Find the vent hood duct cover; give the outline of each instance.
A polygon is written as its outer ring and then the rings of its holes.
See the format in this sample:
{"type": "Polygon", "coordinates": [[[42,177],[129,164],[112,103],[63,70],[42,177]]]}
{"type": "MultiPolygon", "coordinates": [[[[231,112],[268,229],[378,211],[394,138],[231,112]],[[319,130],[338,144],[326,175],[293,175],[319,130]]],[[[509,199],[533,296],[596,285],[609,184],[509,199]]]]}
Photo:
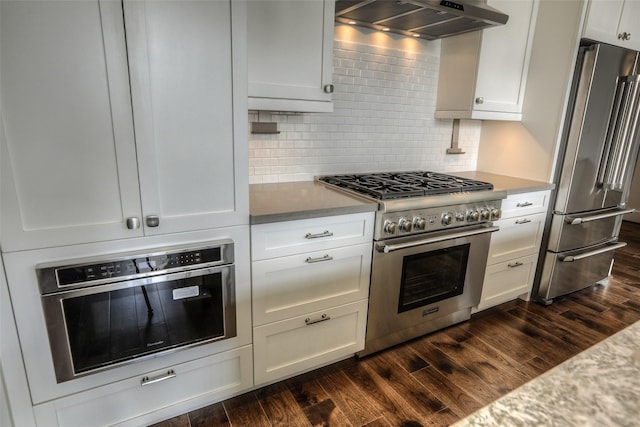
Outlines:
{"type": "Polygon", "coordinates": [[[508,15],[488,6],[482,0],[457,0],[456,2],[447,0],[336,0],[336,22],[349,24],[431,40],[505,24],[508,19],[508,15]]]}

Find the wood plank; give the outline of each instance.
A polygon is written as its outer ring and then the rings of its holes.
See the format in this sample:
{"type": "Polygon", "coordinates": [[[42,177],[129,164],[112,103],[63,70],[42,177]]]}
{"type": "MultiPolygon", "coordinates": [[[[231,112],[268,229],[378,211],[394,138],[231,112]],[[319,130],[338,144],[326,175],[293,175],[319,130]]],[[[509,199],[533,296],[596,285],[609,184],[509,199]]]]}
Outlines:
{"type": "Polygon", "coordinates": [[[394,355],[387,352],[382,352],[365,360],[363,364],[367,368],[375,373],[382,381],[378,381],[376,377],[372,375],[383,390],[388,390],[392,389],[398,394],[399,398],[405,401],[418,412],[421,417],[428,417],[446,408],[445,405],[430,392],[421,387],[419,382],[406,371],[399,368],[394,355]]]}
{"type": "Polygon", "coordinates": [[[487,403],[502,395],[490,387],[480,378],[461,364],[461,361],[454,360],[431,344],[428,337],[424,337],[426,339],[414,341],[410,344],[417,352],[437,370],[448,379],[474,398],[482,403],[487,403]]]}
{"type": "Polygon", "coordinates": [[[207,427],[212,426],[227,427],[231,426],[225,410],[222,402],[214,404],[189,412],[190,427],[207,427]]]}
{"type": "Polygon", "coordinates": [[[260,389],[255,392],[256,396],[266,415],[271,425],[276,426],[299,427],[305,427],[312,426],[306,415],[296,401],[284,382],[280,382],[260,389]]]}
{"type": "Polygon", "coordinates": [[[366,394],[361,391],[347,375],[342,369],[336,370],[334,366],[318,369],[316,376],[318,381],[331,397],[332,401],[337,405],[353,425],[364,425],[382,417],[382,408],[375,402],[370,401],[366,394]]]}
{"type": "Polygon", "coordinates": [[[477,400],[477,396],[472,396],[452,382],[435,368],[431,366],[412,373],[412,376],[426,388],[431,391],[449,408],[460,417],[462,417],[479,409],[489,402],[477,400]]]}
{"type": "Polygon", "coordinates": [[[414,421],[420,418],[416,410],[409,405],[394,389],[390,384],[385,382],[369,365],[369,361],[365,360],[360,363],[349,368],[346,372],[356,385],[362,392],[366,394],[370,401],[376,402],[377,406],[382,407],[382,415],[393,425],[402,425],[408,422],[414,421]]]}
{"type": "Polygon", "coordinates": [[[247,393],[224,401],[223,405],[228,416],[230,423],[234,426],[271,427],[271,424],[256,397],[254,393],[247,393]]]}

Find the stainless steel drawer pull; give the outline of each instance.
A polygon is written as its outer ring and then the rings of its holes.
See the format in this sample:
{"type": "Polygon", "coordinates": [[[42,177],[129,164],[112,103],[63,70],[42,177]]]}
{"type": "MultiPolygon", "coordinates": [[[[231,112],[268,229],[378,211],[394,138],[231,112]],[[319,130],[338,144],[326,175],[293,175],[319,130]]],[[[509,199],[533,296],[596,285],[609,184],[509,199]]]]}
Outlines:
{"type": "Polygon", "coordinates": [[[305,319],[305,323],[306,325],[310,325],[321,322],[330,320],[332,318],[326,314],[322,314],[320,318],[313,320],[309,318],[307,318],[305,319]]]}
{"type": "Polygon", "coordinates": [[[572,262],[580,260],[601,254],[607,252],[614,251],[627,245],[627,243],[623,242],[608,246],[607,247],[588,252],[573,256],[566,256],[558,259],[562,262],[572,262]]]}
{"type": "Polygon", "coordinates": [[[320,262],[329,261],[333,260],[333,257],[327,254],[323,256],[318,258],[312,258],[310,257],[306,258],[305,262],[308,263],[315,263],[320,262]]]}
{"type": "Polygon", "coordinates": [[[531,206],[534,204],[531,202],[525,201],[527,202],[521,202],[516,204],[516,207],[526,207],[531,206]]]}
{"type": "Polygon", "coordinates": [[[532,222],[530,219],[528,219],[524,218],[526,219],[516,220],[515,223],[518,224],[524,224],[532,222]]]}
{"type": "Polygon", "coordinates": [[[141,379],[141,386],[144,386],[160,382],[169,379],[176,377],[176,372],[172,369],[166,372],[166,374],[162,374],[155,377],[150,377],[146,376],[141,379]]]}
{"type": "Polygon", "coordinates": [[[305,236],[306,239],[313,239],[320,238],[329,237],[333,236],[333,233],[327,230],[323,231],[325,232],[315,234],[309,233],[308,232],[305,236]]]}
{"type": "Polygon", "coordinates": [[[524,265],[522,262],[516,261],[518,262],[510,263],[507,265],[509,268],[513,268],[518,267],[524,265]]]}
{"type": "Polygon", "coordinates": [[[632,209],[617,210],[613,212],[610,212],[602,214],[594,215],[587,217],[577,217],[566,216],[565,222],[572,225],[578,225],[584,223],[608,218],[627,214],[635,212],[635,209],[631,208],[632,209]]]}

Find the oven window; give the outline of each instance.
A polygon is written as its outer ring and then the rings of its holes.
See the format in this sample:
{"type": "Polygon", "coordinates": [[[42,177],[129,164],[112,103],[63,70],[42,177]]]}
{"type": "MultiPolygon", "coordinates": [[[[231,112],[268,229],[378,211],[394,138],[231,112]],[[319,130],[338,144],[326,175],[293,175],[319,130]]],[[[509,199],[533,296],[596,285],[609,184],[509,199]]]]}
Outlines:
{"type": "Polygon", "coordinates": [[[458,295],[463,293],[470,243],[457,246],[403,257],[403,266],[398,309],[398,313],[400,313],[458,295]]]}
{"type": "Polygon", "coordinates": [[[80,373],[137,357],[201,341],[213,339],[224,335],[223,289],[222,274],[218,273],[137,287],[66,299],[62,303],[75,373],[80,373]]]}

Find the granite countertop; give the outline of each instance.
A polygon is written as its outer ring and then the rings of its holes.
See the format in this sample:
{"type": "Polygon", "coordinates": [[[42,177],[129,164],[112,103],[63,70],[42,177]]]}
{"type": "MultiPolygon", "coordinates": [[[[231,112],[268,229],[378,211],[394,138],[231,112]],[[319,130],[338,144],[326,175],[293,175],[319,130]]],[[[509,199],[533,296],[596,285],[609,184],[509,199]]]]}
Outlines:
{"type": "Polygon", "coordinates": [[[639,426],[640,386],[640,320],[527,383],[455,424],[454,427],[488,426],[561,426],[565,427],[602,426],[639,426]]]}
{"type": "Polygon", "coordinates": [[[330,189],[326,185],[313,181],[294,182],[259,184],[250,184],[250,206],[251,224],[257,224],[344,214],[367,212],[373,212],[377,210],[377,203],[348,195],[346,193],[330,189]]]}

